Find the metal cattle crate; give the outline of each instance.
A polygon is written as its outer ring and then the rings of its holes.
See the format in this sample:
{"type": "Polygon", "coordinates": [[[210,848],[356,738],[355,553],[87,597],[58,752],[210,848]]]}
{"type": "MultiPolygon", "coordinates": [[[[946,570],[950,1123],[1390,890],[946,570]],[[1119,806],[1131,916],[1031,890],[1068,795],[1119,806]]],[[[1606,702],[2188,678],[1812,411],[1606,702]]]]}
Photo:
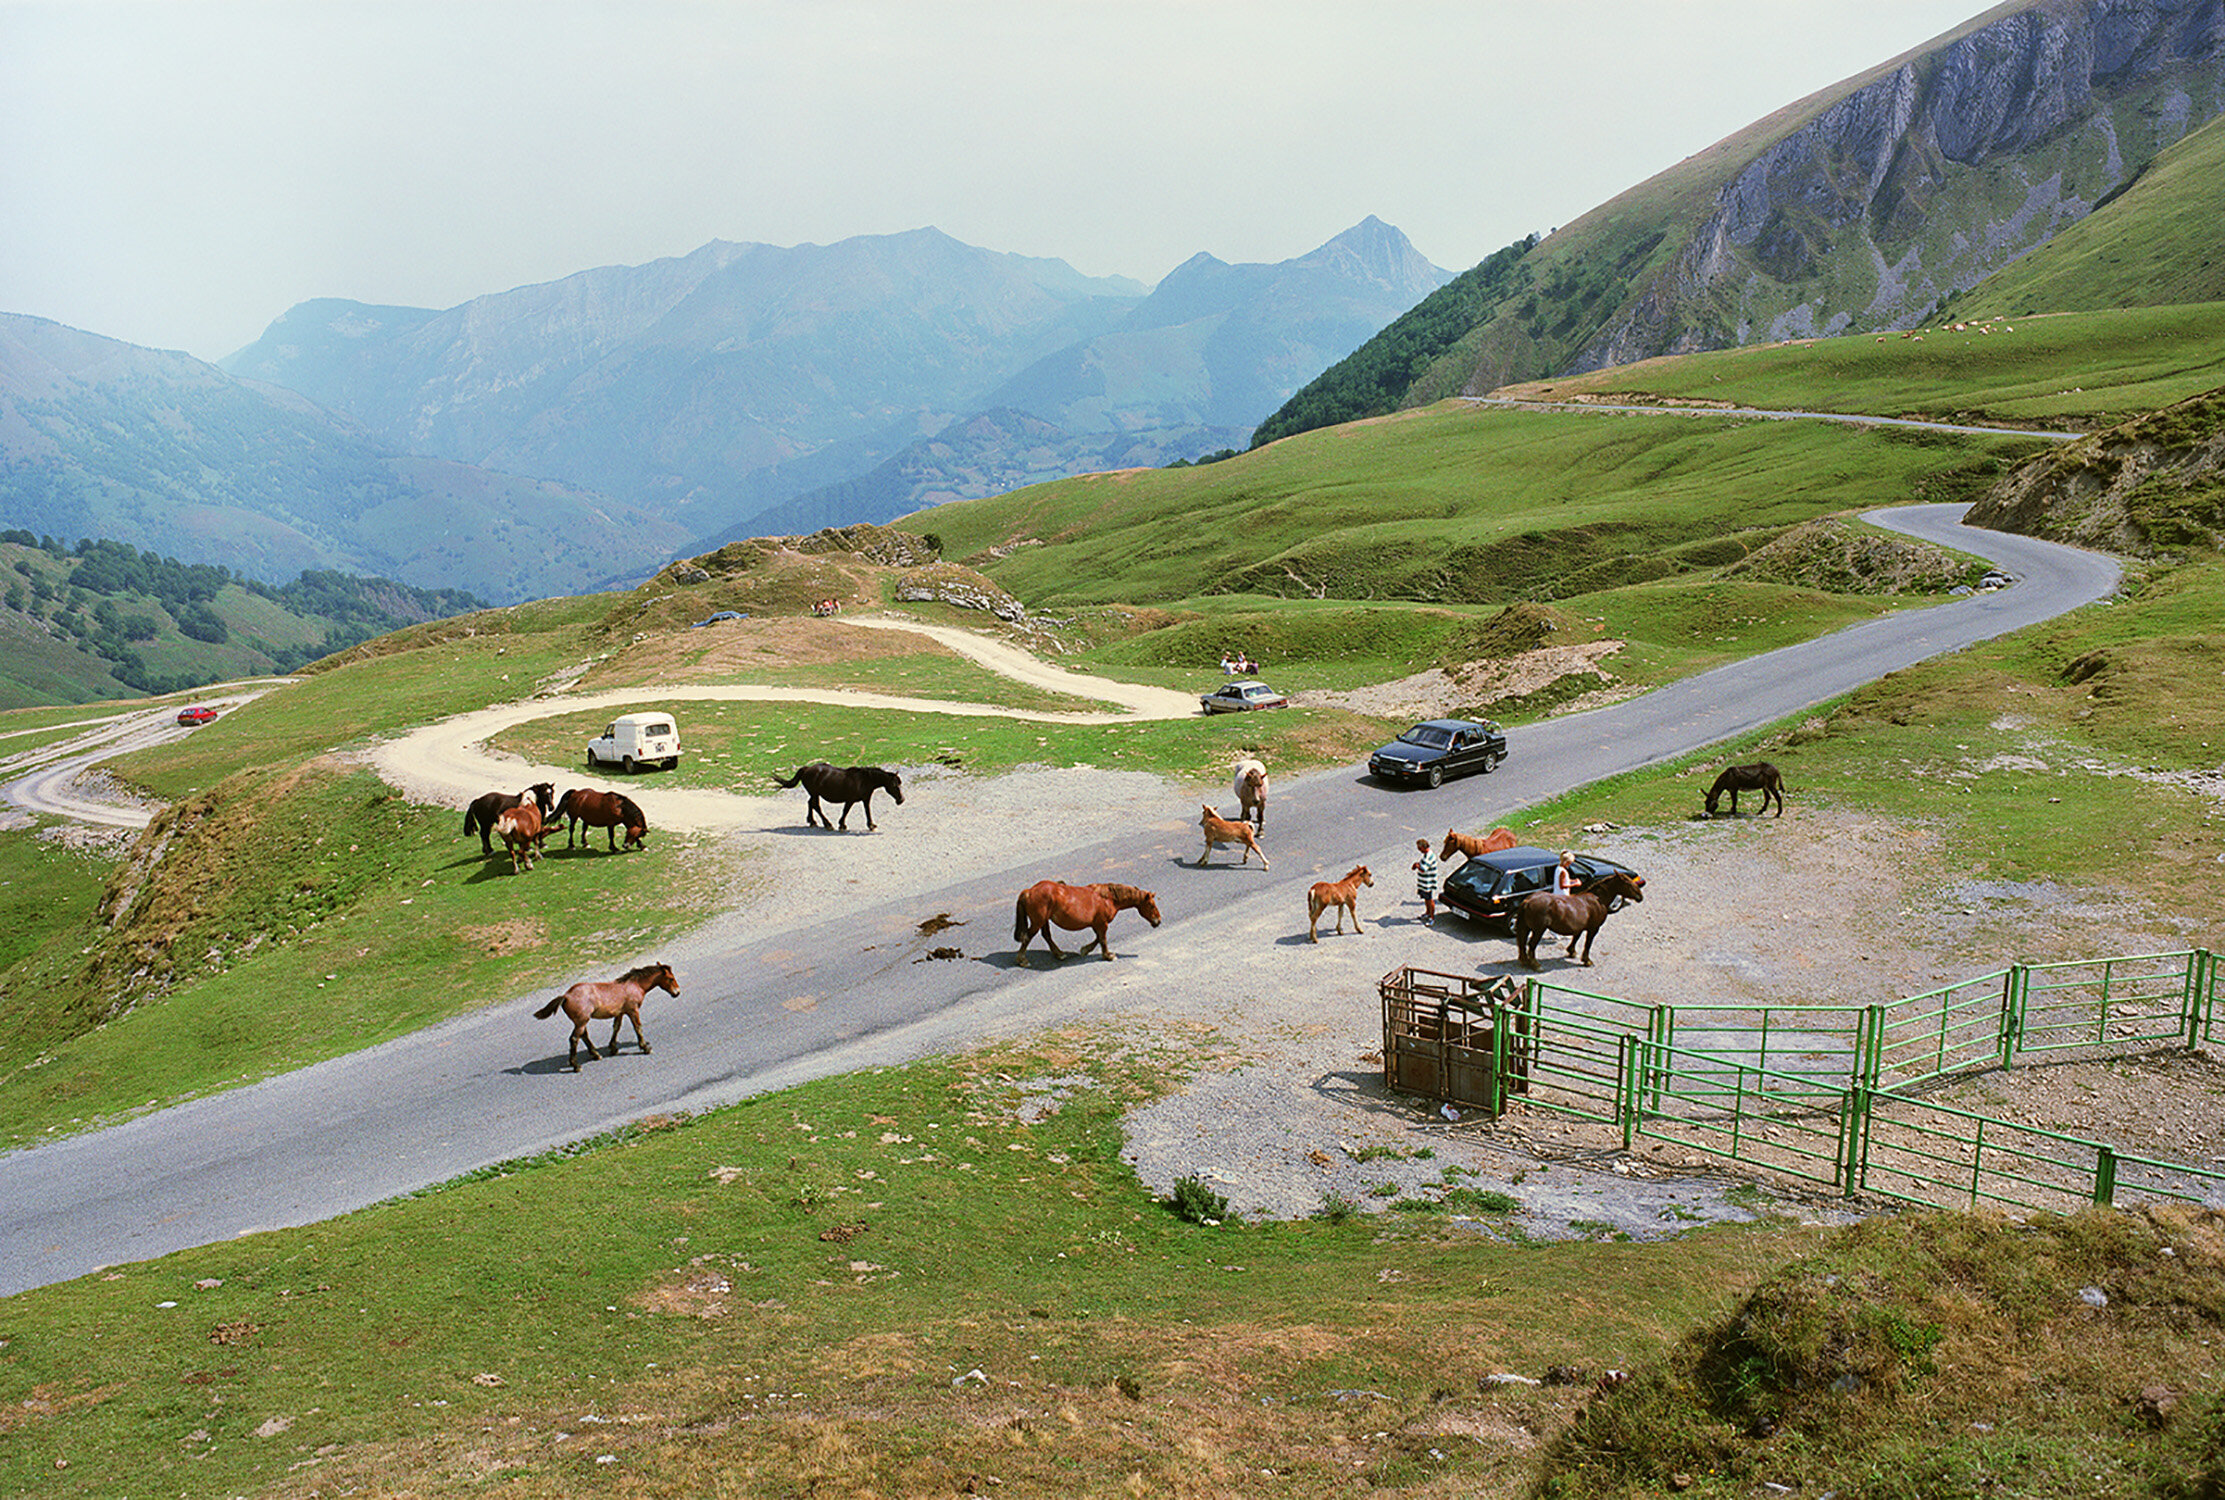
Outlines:
{"type": "Polygon", "coordinates": [[[1497,1117],[1504,1112],[1507,1094],[1524,1092],[1527,1088],[1529,1027],[1520,984],[1510,978],[1452,974],[1410,967],[1396,970],[1379,981],[1383,1024],[1382,1054],[1385,1084],[1390,1091],[1436,1099],[1497,1117]]]}

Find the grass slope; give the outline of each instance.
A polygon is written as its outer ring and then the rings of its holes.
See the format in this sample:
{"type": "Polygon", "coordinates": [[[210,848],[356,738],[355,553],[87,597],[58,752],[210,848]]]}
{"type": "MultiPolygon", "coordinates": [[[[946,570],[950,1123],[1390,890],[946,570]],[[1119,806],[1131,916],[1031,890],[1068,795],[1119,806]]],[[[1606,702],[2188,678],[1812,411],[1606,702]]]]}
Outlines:
{"type": "Polygon", "coordinates": [[[2199,129],[2161,154],[2122,194],[2042,246],[1950,303],[1953,318],[2028,317],[2035,313],[2225,302],[2225,258],[2217,230],[2218,203],[2225,200],[2225,119],[2199,129]]]}
{"type": "Polygon", "coordinates": [[[1637,398],[1722,403],[1765,410],[1825,411],[2049,428],[2103,426],[2225,385],[2225,301],[2197,305],[2080,312],[1924,329],[1921,336],[1878,335],[1762,345],[1681,358],[1653,360],[1584,375],[1508,387],[1494,394],[1516,400],[1619,399],[1637,398]]]}
{"type": "Polygon", "coordinates": [[[1835,425],[1509,411],[1460,403],[1301,435],[1205,468],[1095,475],[929,510],[913,519],[1035,609],[1141,599],[1163,604],[1224,595],[1499,604],[1516,599],[1560,599],[1707,570],[1736,562],[1789,527],[1830,513],[1956,494],[1960,472],[1994,467],[2031,449],[2031,439],[1919,435],[1835,425]]]}

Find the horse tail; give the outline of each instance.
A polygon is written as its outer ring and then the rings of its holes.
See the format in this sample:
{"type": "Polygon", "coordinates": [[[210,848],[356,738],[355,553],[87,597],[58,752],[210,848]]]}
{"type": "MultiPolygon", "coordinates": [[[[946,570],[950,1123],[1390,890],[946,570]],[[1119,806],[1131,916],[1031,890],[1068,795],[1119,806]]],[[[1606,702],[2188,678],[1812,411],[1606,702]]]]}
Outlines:
{"type": "Polygon", "coordinates": [[[1013,936],[1016,942],[1024,942],[1029,934],[1029,918],[1027,910],[1025,891],[1016,898],[1015,911],[1015,924],[1013,936]]]}
{"type": "Polygon", "coordinates": [[[565,995],[559,994],[544,1006],[534,1012],[534,1019],[545,1019],[551,1017],[564,1003],[565,995]]]}
{"type": "Polygon", "coordinates": [[[467,835],[477,831],[476,822],[478,811],[477,807],[468,807],[465,812],[462,832],[467,835]]]}
{"type": "Polygon", "coordinates": [[[800,782],[804,767],[799,767],[798,771],[792,777],[785,779],[781,778],[778,773],[774,773],[772,778],[776,785],[784,789],[794,789],[800,782]]]}

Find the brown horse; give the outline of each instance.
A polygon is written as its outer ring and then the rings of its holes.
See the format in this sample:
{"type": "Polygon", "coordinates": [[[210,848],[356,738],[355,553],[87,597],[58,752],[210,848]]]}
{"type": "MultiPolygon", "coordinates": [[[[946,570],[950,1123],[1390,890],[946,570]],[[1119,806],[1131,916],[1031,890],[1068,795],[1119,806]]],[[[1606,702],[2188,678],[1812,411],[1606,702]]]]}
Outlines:
{"type": "Polygon", "coordinates": [[[879,767],[854,766],[838,768],[822,760],[800,767],[793,777],[783,779],[774,774],[775,785],[789,789],[801,784],[808,793],[807,824],[834,830],[837,825],[826,818],[821,801],[842,803],[840,827],[846,830],[848,812],[855,803],[864,803],[868,832],[876,829],[870,801],[875,790],[886,790],[899,806],[904,800],[900,773],[879,767]]]}
{"type": "Polygon", "coordinates": [[[534,803],[522,800],[517,806],[505,810],[498,815],[495,822],[495,832],[503,841],[511,859],[514,874],[522,873],[531,867],[548,832],[534,803]]]}
{"type": "Polygon", "coordinates": [[[566,791],[557,804],[556,817],[567,824],[567,848],[573,847],[575,835],[584,839],[583,831],[598,827],[606,828],[609,850],[616,852],[618,830],[623,827],[626,834],[626,848],[642,848],[648,830],[645,816],[634,802],[624,794],[590,789],[572,789],[566,791]]]}
{"type": "Polygon", "coordinates": [[[1576,959],[1579,936],[1583,944],[1582,965],[1591,966],[1591,945],[1610,912],[1624,901],[1643,902],[1643,878],[1619,870],[1593,879],[1584,890],[1562,896],[1543,890],[1524,897],[1516,909],[1514,926],[1519,960],[1530,970],[1540,969],[1535,953],[1542,934],[1548,930],[1570,937],[1567,958],[1576,959]]]}
{"type": "Polygon", "coordinates": [[[1248,822],[1224,820],[1209,806],[1201,804],[1201,823],[1205,844],[1198,863],[1202,868],[1215,847],[1241,845],[1246,851],[1242,862],[1248,864],[1251,853],[1258,852],[1264,869],[1269,868],[1268,859],[1257,841],[1253,828],[1248,822]]]}
{"type": "Polygon", "coordinates": [[[1761,792],[1763,811],[1767,811],[1773,798],[1776,805],[1776,815],[1781,817],[1783,811],[1782,778],[1777,768],[1769,762],[1759,762],[1750,765],[1726,767],[1715,780],[1705,797],[1706,815],[1715,815],[1719,798],[1728,791],[1730,798],[1730,811],[1734,816],[1738,813],[1737,798],[1740,790],[1761,792]]]}
{"type": "Polygon", "coordinates": [[[1268,789],[1268,777],[1264,764],[1256,759],[1244,759],[1235,763],[1233,789],[1239,805],[1241,820],[1253,821],[1258,831],[1263,831],[1268,789]]]}
{"type": "Polygon", "coordinates": [[[467,836],[476,831],[481,838],[483,855],[491,857],[493,851],[491,837],[495,821],[501,812],[517,806],[529,798],[533,799],[543,823],[552,822],[556,797],[553,784],[542,781],[517,794],[490,791],[473,800],[466,811],[463,830],[467,836]]]}
{"type": "Polygon", "coordinates": [[[1494,828],[1488,835],[1471,835],[1448,829],[1439,854],[1440,861],[1450,860],[1456,852],[1471,859],[1485,853],[1518,847],[1520,840],[1511,830],[1502,826],[1494,828]]]}
{"type": "Polygon", "coordinates": [[[1351,911],[1356,934],[1364,933],[1356,907],[1357,892],[1360,885],[1373,886],[1372,875],[1365,865],[1354,868],[1341,882],[1312,884],[1308,892],[1309,940],[1318,943],[1317,925],[1319,917],[1332,907],[1336,909],[1337,924],[1334,933],[1340,936],[1345,912],[1351,911]]]}
{"type": "Polygon", "coordinates": [[[1067,955],[1054,944],[1050,930],[1053,925],[1071,931],[1094,929],[1095,945],[1085,943],[1078,953],[1086,954],[1092,945],[1100,948],[1108,962],[1116,958],[1109,946],[1109,924],[1121,910],[1137,909],[1155,929],[1162,922],[1154,893],[1127,884],[1105,883],[1077,886],[1044,879],[1020,892],[1016,901],[1014,936],[1020,947],[1015,959],[1020,967],[1029,966],[1024,949],[1037,934],[1056,959],[1067,955]]]}
{"type": "Polygon", "coordinates": [[[577,1051],[584,1040],[591,1059],[601,1059],[588,1032],[590,1021],[611,1018],[613,1025],[607,1049],[615,1057],[621,1024],[630,1017],[642,1052],[650,1052],[641,1028],[640,1007],[649,989],[662,989],[676,998],[680,992],[680,984],[670,966],[660,962],[634,968],[614,980],[578,982],[534,1013],[535,1019],[546,1019],[563,1008],[573,1025],[569,1055],[570,1070],[578,1072],[577,1051]]]}

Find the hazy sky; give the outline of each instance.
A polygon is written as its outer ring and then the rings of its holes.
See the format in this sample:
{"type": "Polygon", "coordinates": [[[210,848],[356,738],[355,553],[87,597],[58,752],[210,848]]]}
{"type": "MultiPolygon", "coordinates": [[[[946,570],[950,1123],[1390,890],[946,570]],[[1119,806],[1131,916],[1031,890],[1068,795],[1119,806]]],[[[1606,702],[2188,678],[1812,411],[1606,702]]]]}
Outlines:
{"type": "Polygon", "coordinates": [[[1276,261],[1302,254],[1372,213],[1397,226],[1436,264],[1461,270],[1526,232],[1548,230],[1778,107],[1928,40],[1986,8],[1981,0],[850,0],[0,0],[0,308],[213,360],[235,351],[293,304],[320,295],[436,308],[591,267],[681,255],[714,238],[788,245],[933,226],[970,243],[1153,282],[1200,249],[1229,261],[1276,261]]]}

